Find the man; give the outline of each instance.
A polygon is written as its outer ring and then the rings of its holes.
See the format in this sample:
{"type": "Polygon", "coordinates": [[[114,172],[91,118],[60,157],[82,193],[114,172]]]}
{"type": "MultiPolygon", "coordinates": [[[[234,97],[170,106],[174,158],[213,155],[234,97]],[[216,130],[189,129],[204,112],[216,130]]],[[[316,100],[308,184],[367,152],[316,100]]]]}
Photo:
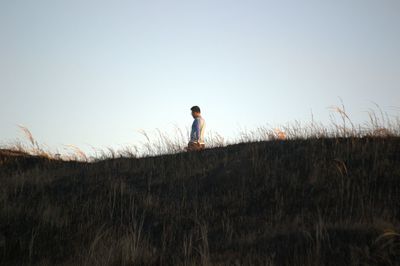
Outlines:
{"type": "Polygon", "coordinates": [[[190,137],[190,140],[186,149],[188,151],[201,150],[205,148],[204,137],[205,124],[205,120],[202,118],[200,108],[197,106],[193,106],[191,109],[192,113],[191,114],[194,119],[192,126],[190,137]]]}

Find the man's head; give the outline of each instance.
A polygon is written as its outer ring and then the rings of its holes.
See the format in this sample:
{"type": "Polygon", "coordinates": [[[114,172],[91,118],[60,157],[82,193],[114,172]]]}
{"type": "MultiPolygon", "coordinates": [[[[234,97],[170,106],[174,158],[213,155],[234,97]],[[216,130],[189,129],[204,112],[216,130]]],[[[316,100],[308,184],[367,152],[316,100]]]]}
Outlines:
{"type": "Polygon", "coordinates": [[[193,118],[195,118],[199,116],[200,116],[200,108],[198,106],[194,106],[192,107],[191,108],[192,113],[193,118]]]}

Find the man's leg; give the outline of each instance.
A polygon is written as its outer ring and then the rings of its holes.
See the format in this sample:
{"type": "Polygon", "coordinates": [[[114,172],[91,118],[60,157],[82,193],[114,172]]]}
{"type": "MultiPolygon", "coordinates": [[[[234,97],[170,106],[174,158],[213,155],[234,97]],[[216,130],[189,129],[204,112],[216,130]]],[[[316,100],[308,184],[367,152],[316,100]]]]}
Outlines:
{"type": "Polygon", "coordinates": [[[195,143],[193,142],[189,142],[187,149],[187,151],[197,151],[203,149],[204,149],[204,144],[195,143]]]}
{"type": "Polygon", "coordinates": [[[195,147],[193,142],[189,142],[188,144],[187,151],[191,151],[195,150],[195,147]]]}

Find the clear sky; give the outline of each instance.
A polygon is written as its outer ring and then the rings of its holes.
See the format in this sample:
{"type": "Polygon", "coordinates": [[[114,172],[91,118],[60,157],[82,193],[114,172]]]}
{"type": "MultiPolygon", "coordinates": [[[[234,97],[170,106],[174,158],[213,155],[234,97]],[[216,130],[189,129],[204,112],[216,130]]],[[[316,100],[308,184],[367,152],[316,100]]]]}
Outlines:
{"type": "Polygon", "coordinates": [[[365,112],[375,102],[391,114],[396,114],[400,105],[400,0],[364,0],[222,1],[218,0],[196,1],[184,0],[140,1],[38,0],[32,1],[0,0],[0,142],[7,142],[21,136],[16,124],[26,125],[39,141],[53,147],[72,143],[86,150],[88,144],[99,147],[133,144],[143,140],[140,129],[151,131],[157,128],[171,132],[174,124],[183,127],[191,126],[190,106],[200,105],[208,129],[228,138],[236,135],[240,128],[251,129],[268,124],[284,124],[295,120],[310,121],[311,109],[315,119],[324,122],[329,121],[329,106],[339,104],[338,96],[342,98],[354,121],[363,121],[367,119],[365,112]]]}

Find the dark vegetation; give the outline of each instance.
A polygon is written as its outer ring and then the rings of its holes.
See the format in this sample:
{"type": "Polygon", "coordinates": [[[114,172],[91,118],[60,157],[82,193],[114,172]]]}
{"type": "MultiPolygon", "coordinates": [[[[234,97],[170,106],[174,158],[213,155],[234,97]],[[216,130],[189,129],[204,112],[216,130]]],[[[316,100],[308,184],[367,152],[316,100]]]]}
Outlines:
{"type": "Polygon", "coordinates": [[[4,150],[0,152],[0,264],[5,265],[400,265],[400,137],[333,138],[260,141],[207,149],[203,151],[141,158],[116,158],[93,162],[63,161],[4,150]]]}

